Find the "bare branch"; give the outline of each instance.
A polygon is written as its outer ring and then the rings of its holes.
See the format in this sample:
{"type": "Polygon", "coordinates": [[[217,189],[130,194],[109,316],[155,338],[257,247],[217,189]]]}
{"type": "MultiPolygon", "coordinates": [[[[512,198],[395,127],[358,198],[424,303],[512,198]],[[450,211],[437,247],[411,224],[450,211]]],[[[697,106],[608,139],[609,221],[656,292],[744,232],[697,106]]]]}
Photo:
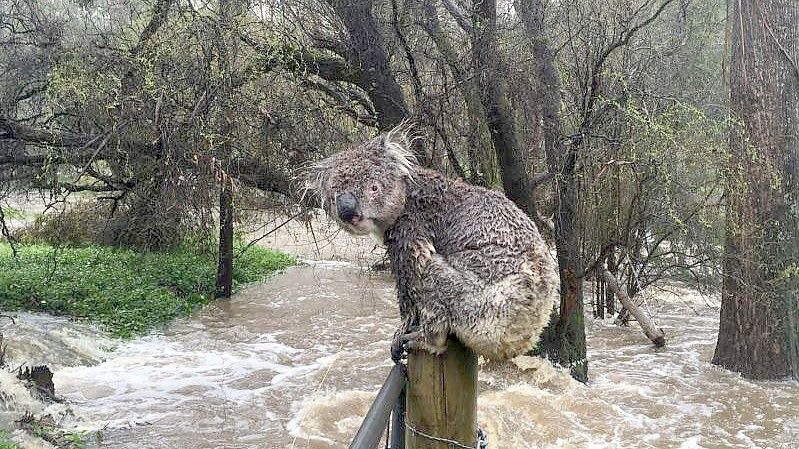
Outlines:
{"type": "Polygon", "coordinates": [[[443,0],[443,4],[447,10],[453,17],[461,28],[468,33],[472,33],[473,28],[469,18],[465,12],[461,9],[459,5],[455,4],[452,0],[443,0]]]}

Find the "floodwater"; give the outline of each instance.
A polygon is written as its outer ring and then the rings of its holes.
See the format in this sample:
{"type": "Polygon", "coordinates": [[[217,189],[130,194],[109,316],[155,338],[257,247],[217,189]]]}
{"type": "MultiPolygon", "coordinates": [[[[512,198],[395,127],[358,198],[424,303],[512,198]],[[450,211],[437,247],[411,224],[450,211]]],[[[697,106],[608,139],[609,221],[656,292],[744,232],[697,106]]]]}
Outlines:
{"type": "MultiPolygon", "coordinates": [[[[368,271],[350,263],[326,261],[294,267],[264,283],[246,288],[229,301],[220,301],[158,333],[123,343],[109,340],[90,327],[40,315],[18,314],[16,324],[0,322],[9,345],[10,363],[47,362],[54,368],[56,391],[68,403],[47,406],[69,427],[101,432],[99,441],[92,440],[88,447],[141,449],[146,448],[346,448],[390,368],[389,341],[398,322],[392,281],[387,275],[368,271]]],[[[490,448],[799,448],[799,382],[752,382],[710,365],[718,323],[718,301],[675,286],[671,291],[651,292],[647,305],[667,334],[667,347],[654,349],[636,327],[620,328],[607,321],[588,321],[590,384],[581,385],[540,359],[526,358],[499,365],[483,366],[480,373],[479,422],[489,435],[490,448]]],[[[8,376],[0,375],[0,425],[7,425],[14,414],[26,409],[45,410],[8,376]]]]}

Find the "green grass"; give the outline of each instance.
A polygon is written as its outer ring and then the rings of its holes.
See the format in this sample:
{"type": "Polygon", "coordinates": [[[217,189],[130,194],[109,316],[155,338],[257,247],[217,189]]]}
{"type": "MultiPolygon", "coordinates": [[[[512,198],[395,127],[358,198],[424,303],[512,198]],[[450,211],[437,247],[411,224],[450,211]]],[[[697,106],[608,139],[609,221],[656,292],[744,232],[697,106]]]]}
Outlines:
{"type": "Polygon", "coordinates": [[[0,449],[19,449],[19,446],[15,443],[11,441],[7,432],[8,431],[0,430],[0,449]]]}
{"type": "MultiPolygon", "coordinates": [[[[216,263],[213,257],[187,249],[166,253],[145,253],[99,246],[54,248],[45,244],[18,245],[19,255],[15,260],[9,245],[0,243],[0,310],[21,310],[38,311],[87,319],[100,324],[114,335],[125,338],[141,334],[177,317],[184,316],[212,299],[215,287],[216,263]]],[[[296,263],[293,258],[284,254],[252,246],[234,261],[234,285],[239,285],[262,280],[272,273],[296,263]]]]}

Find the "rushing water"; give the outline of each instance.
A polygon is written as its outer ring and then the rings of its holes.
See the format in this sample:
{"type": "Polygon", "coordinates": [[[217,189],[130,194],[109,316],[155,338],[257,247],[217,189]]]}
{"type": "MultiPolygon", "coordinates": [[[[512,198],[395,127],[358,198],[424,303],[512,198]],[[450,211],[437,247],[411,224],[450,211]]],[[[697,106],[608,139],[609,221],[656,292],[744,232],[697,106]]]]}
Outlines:
{"type": "MultiPolygon", "coordinates": [[[[81,429],[102,430],[102,440],[89,446],[107,448],[342,448],[348,444],[390,367],[387,345],[398,321],[392,281],[385,275],[365,271],[347,263],[323,262],[294,267],[266,282],[246,289],[229,301],[218,302],[159,333],[116,345],[89,327],[37,315],[18,315],[17,325],[3,324],[12,359],[51,363],[55,370],[56,393],[66,398],[74,416],[66,424],[81,429]]],[[[717,306],[689,291],[675,288],[675,293],[659,292],[649,306],[668,335],[668,346],[655,350],[637,328],[620,328],[609,322],[594,321],[587,324],[591,383],[582,386],[547,363],[530,357],[510,363],[482,367],[479,422],[488,431],[492,448],[799,448],[799,384],[792,382],[751,382],[709,364],[717,330],[717,306]]],[[[39,407],[18,388],[5,396],[7,411],[39,407]]],[[[11,380],[0,377],[0,385],[13,389],[11,380]]]]}

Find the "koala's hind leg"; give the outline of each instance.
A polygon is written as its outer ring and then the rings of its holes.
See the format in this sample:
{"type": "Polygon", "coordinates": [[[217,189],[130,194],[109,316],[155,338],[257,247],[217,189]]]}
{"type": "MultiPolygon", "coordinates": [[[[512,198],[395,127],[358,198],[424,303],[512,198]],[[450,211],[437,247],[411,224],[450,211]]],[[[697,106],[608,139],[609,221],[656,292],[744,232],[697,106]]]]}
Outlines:
{"type": "Polygon", "coordinates": [[[405,320],[400,327],[395,333],[392,343],[391,352],[392,360],[397,361],[402,359],[406,350],[424,350],[436,355],[443,354],[446,350],[446,342],[450,328],[443,322],[433,326],[429,320],[425,326],[410,324],[411,320],[405,320]]]}
{"type": "Polygon", "coordinates": [[[424,350],[432,354],[437,355],[444,353],[447,347],[447,339],[451,331],[452,313],[451,301],[464,293],[464,283],[470,284],[466,291],[477,287],[473,284],[477,281],[463,273],[454,273],[443,258],[431,250],[424,258],[424,264],[419,266],[418,277],[418,289],[413,299],[418,325],[413,329],[407,329],[400,338],[402,346],[411,350],[424,350]]]}
{"type": "MultiPolygon", "coordinates": [[[[463,343],[481,355],[490,356],[502,350],[502,336],[508,329],[511,312],[510,304],[516,300],[517,285],[509,285],[505,288],[501,288],[506,282],[494,283],[485,282],[470,268],[468,254],[457,254],[446,258],[440,255],[434,255],[423,279],[423,286],[425,302],[419,306],[420,324],[425,327],[424,317],[447,316],[447,332],[451,332],[463,343]]],[[[525,329],[519,329],[524,333],[525,329]]]]}

